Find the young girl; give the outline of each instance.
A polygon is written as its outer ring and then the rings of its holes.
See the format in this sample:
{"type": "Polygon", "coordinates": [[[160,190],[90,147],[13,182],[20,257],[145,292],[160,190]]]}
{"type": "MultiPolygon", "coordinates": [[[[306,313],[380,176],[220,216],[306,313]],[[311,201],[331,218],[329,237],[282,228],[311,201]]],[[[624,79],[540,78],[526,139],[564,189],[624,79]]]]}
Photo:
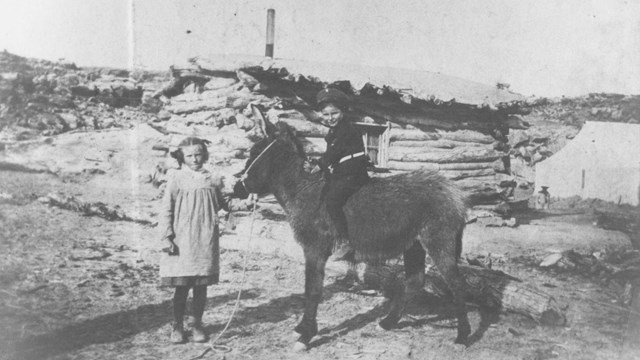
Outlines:
{"type": "Polygon", "coordinates": [[[219,274],[219,234],[217,213],[221,208],[229,211],[221,194],[222,180],[204,168],[209,156],[205,141],[194,137],[188,137],[180,143],[177,151],[172,154],[178,161],[182,168],[169,174],[163,200],[162,213],[164,233],[161,240],[168,246],[162,256],[160,266],[161,285],[175,287],[173,302],[174,323],[170,339],[172,343],[181,343],[185,341],[183,321],[189,289],[193,288],[193,316],[195,320],[192,331],[193,341],[202,342],[207,340],[202,325],[202,319],[207,297],[207,285],[218,284],[219,274]]]}

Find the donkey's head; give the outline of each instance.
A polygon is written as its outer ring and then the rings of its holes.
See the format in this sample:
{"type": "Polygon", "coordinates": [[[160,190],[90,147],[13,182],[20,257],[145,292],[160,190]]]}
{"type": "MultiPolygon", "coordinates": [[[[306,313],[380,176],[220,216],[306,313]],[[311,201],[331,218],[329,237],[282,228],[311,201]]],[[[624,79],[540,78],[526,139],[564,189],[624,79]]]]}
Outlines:
{"type": "Polygon", "coordinates": [[[266,118],[258,106],[252,104],[251,106],[256,124],[264,134],[264,138],[260,140],[250,149],[249,158],[246,163],[244,170],[240,174],[240,179],[234,187],[234,197],[245,198],[251,193],[263,194],[269,192],[269,182],[272,177],[274,171],[283,171],[282,165],[283,161],[288,162],[287,159],[292,160],[298,157],[303,160],[306,157],[304,153],[303,148],[292,129],[285,122],[272,123],[266,118]]]}

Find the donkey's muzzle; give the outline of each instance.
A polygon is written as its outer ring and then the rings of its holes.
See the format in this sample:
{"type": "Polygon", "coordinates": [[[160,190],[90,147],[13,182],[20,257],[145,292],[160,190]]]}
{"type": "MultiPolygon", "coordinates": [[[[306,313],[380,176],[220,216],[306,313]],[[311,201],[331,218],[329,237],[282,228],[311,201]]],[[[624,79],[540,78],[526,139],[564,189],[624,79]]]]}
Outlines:
{"type": "Polygon", "coordinates": [[[233,193],[232,198],[244,199],[248,198],[249,194],[244,185],[242,180],[238,180],[235,184],[233,188],[233,193]]]}

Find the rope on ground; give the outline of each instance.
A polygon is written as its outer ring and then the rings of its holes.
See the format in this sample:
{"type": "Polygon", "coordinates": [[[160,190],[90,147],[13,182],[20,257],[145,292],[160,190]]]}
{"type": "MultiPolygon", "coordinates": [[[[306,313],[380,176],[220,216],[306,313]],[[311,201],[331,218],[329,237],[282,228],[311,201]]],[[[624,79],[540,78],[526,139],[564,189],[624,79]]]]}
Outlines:
{"type": "Polygon", "coordinates": [[[252,214],[252,219],[250,225],[249,235],[247,244],[247,248],[243,260],[243,269],[234,308],[233,309],[225,326],[219,334],[209,343],[207,348],[198,356],[190,358],[189,360],[194,360],[201,359],[210,351],[221,354],[230,352],[233,349],[225,345],[216,345],[216,343],[224,334],[232,321],[239,306],[243,287],[246,279],[246,275],[248,254],[247,254],[249,246],[251,242],[255,220],[256,216],[255,216],[257,204],[257,197],[253,199],[252,214]]]}
{"type": "Polygon", "coordinates": [[[588,298],[586,298],[586,300],[591,302],[613,310],[617,310],[623,312],[627,312],[630,314],[628,315],[633,315],[640,316],[640,313],[635,311],[634,310],[630,308],[626,308],[607,303],[592,299],[588,298]]]}

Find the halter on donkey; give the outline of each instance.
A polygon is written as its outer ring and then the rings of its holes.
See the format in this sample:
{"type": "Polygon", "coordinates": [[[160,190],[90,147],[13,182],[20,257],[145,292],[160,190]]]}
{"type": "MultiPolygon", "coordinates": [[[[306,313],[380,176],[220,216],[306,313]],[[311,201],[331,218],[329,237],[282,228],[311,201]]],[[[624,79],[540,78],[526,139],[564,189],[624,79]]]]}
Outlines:
{"type": "MultiPolygon", "coordinates": [[[[394,328],[401,317],[407,300],[424,285],[425,256],[427,251],[453,293],[458,323],[456,343],[466,343],[470,330],[464,298],[465,282],[458,270],[457,262],[461,251],[461,240],[465,222],[466,209],[461,192],[447,180],[433,172],[416,171],[383,178],[374,178],[349,199],[344,209],[348,221],[352,244],[361,259],[369,264],[404,255],[406,279],[404,286],[391,300],[391,312],[378,324],[385,329],[394,328]]],[[[273,126],[262,114],[257,107],[253,107],[255,116],[267,137],[253,146],[244,173],[235,188],[237,196],[251,192],[260,194],[273,193],[285,211],[296,241],[303,247],[305,259],[305,308],[303,318],[295,330],[300,335],[296,348],[305,348],[318,332],[316,318],[318,305],[321,300],[326,262],[330,254],[336,233],[325,208],[318,207],[324,182],[320,174],[310,174],[304,170],[305,155],[301,144],[290,127],[282,121],[273,126]]]]}

